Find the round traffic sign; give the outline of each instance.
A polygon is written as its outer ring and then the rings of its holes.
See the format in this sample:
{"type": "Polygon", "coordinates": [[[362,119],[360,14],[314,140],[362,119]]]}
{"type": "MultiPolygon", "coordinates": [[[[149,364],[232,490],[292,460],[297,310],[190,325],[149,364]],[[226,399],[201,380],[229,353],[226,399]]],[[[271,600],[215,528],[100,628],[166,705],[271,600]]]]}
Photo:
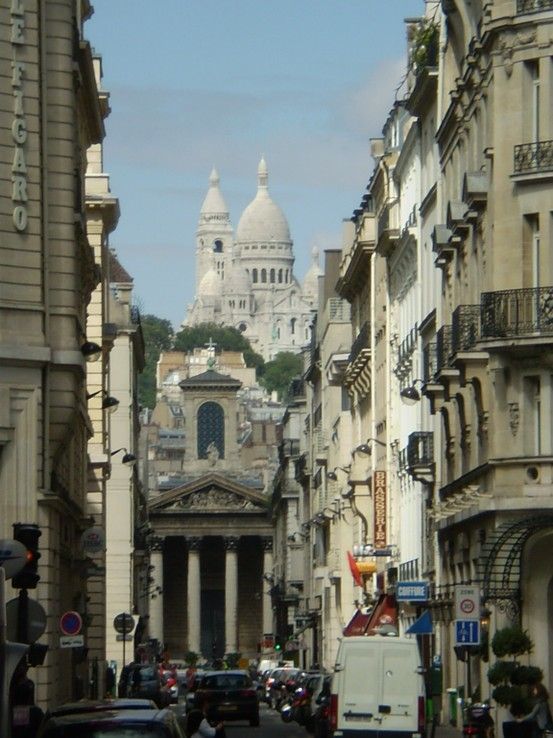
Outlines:
{"type": "Polygon", "coordinates": [[[65,635],[71,636],[79,634],[82,628],[82,619],[79,613],[75,611],[66,611],[60,618],[59,624],[61,632],[65,635]]]}
{"type": "Polygon", "coordinates": [[[135,624],[134,619],[131,614],[127,613],[119,613],[114,619],[113,624],[114,628],[118,633],[123,634],[127,634],[131,633],[134,628],[135,624]]]}
{"type": "MultiPolygon", "coordinates": [[[[25,628],[27,637],[31,644],[40,638],[46,630],[47,618],[46,613],[42,605],[35,600],[27,599],[27,611],[25,628]]],[[[19,598],[15,598],[6,603],[6,622],[7,640],[18,642],[18,634],[20,614],[20,609],[19,598]]]]}
{"type": "Polygon", "coordinates": [[[460,601],[460,608],[463,613],[467,614],[471,614],[475,609],[475,603],[473,599],[467,598],[460,601]]]}

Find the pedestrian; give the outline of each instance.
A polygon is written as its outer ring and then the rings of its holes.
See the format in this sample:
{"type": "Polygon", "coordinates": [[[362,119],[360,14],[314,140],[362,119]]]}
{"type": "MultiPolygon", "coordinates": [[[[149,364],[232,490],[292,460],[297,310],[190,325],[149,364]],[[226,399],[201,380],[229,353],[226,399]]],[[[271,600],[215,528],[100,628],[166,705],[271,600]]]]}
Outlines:
{"type": "MultiPolygon", "coordinates": [[[[214,726],[212,726],[209,721],[209,701],[204,701],[201,705],[199,710],[192,710],[189,714],[189,716],[195,713],[199,713],[202,715],[202,719],[195,730],[201,738],[225,738],[224,725],[221,721],[214,726]]],[[[198,719],[198,715],[194,715],[192,720],[191,727],[195,727],[195,724],[198,719]]],[[[187,723],[187,734],[191,737],[190,729],[188,727],[188,721],[187,723]]]]}
{"type": "Polygon", "coordinates": [[[517,722],[533,722],[535,725],[533,732],[534,738],[540,738],[546,730],[553,730],[553,722],[549,705],[549,694],[544,685],[540,682],[532,688],[531,694],[534,704],[532,710],[526,715],[517,718],[517,722]]]}

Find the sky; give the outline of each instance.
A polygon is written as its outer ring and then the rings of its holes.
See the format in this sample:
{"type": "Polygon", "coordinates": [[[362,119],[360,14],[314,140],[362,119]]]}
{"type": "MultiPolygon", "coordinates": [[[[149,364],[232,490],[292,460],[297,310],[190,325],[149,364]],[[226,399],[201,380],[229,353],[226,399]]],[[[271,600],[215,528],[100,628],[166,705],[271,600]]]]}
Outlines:
{"type": "Polygon", "coordinates": [[[234,228],[256,192],[258,162],[264,155],[269,171],[269,193],[288,218],[296,257],[295,274],[301,281],[310,265],[312,248],[324,249],[341,247],[342,220],[349,218],[360,202],[373,167],[368,139],[379,136],[406,70],[406,40],[404,18],[421,16],[425,0],[155,0],[93,0],[94,14],[85,26],[85,36],[103,60],[103,88],[109,92],[111,112],[105,123],[104,169],[110,176],[112,193],[120,200],[121,217],[109,240],[123,266],[133,276],[135,301],[142,313],[166,318],[178,329],[194,296],[196,226],[212,168],[217,169],[234,228]]]}

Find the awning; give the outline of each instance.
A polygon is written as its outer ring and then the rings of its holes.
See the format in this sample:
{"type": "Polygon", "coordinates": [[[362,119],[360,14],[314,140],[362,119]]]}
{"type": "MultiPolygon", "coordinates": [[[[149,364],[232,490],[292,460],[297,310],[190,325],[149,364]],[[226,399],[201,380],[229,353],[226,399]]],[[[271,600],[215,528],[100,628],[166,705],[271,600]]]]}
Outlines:
{"type": "Polygon", "coordinates": [[[372,612],[370,613],[363,613],[358,609],[354,614],[350,621],[343,631],[343,636],[354,636],[365,635],[366,627],[371,617],[372,612]]]}
{"type": "Polygon", "coordinates": [[[406,635],[409,634],[415,634],[419,635],[426,634],[433,634],[433,627],[431,614],[429,610],[425,610],[419,618],[413,622],[413,624],[405,631],[406,635]]]}
{"type": "Polygon", "coordinates": [[[371,616],[366,628],[366,635],[384,634],[385,635],[394,631],[398,634],[398,608],[397,601],[394,595],[381,595],[379,600],[372,612],[371,616]]]}

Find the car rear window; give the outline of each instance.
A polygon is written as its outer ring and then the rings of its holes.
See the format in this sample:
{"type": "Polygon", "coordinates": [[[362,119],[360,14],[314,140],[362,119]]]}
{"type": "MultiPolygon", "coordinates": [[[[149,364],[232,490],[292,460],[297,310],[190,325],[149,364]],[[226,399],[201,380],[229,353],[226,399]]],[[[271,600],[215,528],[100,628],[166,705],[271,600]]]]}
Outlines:
{"type": "Polygon", "coordinates": [[[201,688],[214,689],[237,689],[251,687],[252,685],[251,679],[247,675],[235,674],[223,674],[219,675],[214,675],[206,676],[201,683],[201,688]]]}

